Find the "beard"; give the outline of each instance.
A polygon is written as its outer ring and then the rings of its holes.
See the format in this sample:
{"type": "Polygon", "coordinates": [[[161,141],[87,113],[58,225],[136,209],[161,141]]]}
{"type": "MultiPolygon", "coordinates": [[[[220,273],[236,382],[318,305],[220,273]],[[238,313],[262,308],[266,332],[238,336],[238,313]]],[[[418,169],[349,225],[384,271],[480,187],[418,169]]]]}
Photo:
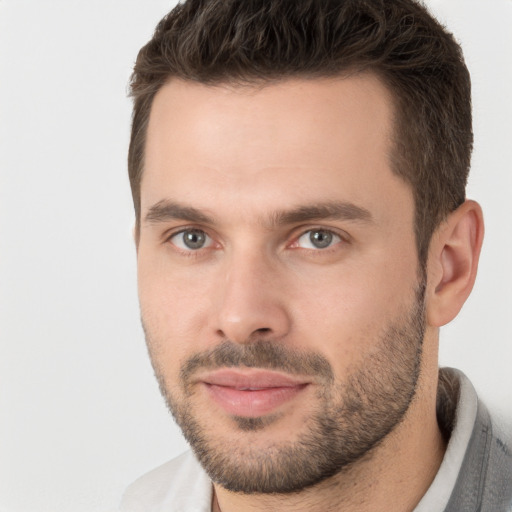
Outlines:
{"type": "Polygon", "coordinates": [[[343,382],[337,381],[330,363],[323,355],[317,352],[292,349],[277,341],[269,339],[255,340],[242,344],[225,341],[213,349],[195,354],[181,364],[178,393],[166,386],[163,369],[159,367],[152,339],[144,328],[152,362],[161,392],[172,414],[199,461],[213,482],[230,491],[249,494],[258,493],[291,493],[319,483],[351,467],[358,461],[369,458],[374,450],[403,420],[414,398],[420,373],[425,323],[424,298],[425,286],[424,281],[417,290],[414,302],[407,312],[381,330],[375,349],[347,371],[347,376],[343,382]],[[322,384],[317,387],[315,408],[293,440],[278,442],[269,435],[266,445],[252,446],[250,441],[244,438],[244,433],[265,433],[265,429],[280,420],[279,414],[257,417],[231,417],[239,431],[237,436],[216,436],[208,429],[208,419],[193,404],[194,388],[191,382],[196,371],[226,368],[260,368],[276,370],[294,375],[310,376],[322,384]]]}

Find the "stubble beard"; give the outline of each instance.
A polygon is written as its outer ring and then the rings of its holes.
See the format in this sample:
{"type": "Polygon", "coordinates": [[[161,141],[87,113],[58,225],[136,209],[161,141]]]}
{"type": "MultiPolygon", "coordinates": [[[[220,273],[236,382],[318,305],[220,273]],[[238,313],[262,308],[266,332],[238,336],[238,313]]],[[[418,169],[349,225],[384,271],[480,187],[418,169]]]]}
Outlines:
{"type": "MultiPolygon", "coordinates": [[[[424,298],[425,286],[423,282],[417,291],[414,303],[408,312],[383,330],[376,350],[351,371],[346,382],[336,382],[330,363],[319,353],[293,350],[273,340],[257,340],[243,345],[226,341],[211,350],[196,354],[183,363],[180,374],[181,394],[171,393],[165,383],[164,374],[152,352],[152,340],[145,328],[150,355],[161,392],[172,414],[199,461],[212,480],[227,490],[249,494],[258,493],[291,493],[319,483],[369,457],[382,440],[401,423],[414,398],[420,372],[425,325],[424,298]],[[299,375],[310,375],[323,384],[316,393],[317,406],[293,441],[277,442],[270,439],[264,448],[235,440],[227,436],[215,438],[208,428],[208,418],[201,420],[200,413],[193,405],[194,390],[189,383],[195,371],[223,367],[253,367],[277,370],[299,375]]],[[[243,439],[243,432],[264,432],[266,427],[280,420],[279,414],[253,418],[232,417],[240,434],[236,439],[243,439]]]]}

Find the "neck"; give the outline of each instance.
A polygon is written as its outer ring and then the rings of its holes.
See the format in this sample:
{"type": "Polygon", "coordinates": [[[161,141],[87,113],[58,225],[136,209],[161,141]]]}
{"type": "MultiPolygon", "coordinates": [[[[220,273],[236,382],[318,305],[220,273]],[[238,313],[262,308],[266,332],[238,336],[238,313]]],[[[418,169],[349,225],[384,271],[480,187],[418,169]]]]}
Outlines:
{"type": "Polygon", "coordinates": [[[243,494],[230,492],[217,485],[214,486],[213,512],[253,512],[274,510],[300,512],[326,512],[344,510],[352,512],[382,512],[392,510],[396,512],[404,512],[413,510],[432,482],[442,461],[446,445],[437,423],[436,414],[437,366],[430,371],[424,371],[419,383],[416,395],[403,421],[385,438],[381,444],[359,461],[319,484],[295,493],[279,495],[243,494]]]}

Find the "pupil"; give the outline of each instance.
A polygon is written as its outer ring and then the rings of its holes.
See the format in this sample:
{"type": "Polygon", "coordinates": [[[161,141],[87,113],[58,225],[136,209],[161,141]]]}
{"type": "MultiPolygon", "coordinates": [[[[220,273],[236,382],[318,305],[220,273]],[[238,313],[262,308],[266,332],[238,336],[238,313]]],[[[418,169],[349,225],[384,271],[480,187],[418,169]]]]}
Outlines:
{"type": "Polygon", "coordinates": [[[196,249],[200,248],[204,245],[205,241],[205,234],[198,230],[193,230],[186,232],[184,238],[184,242],[187,247],[192,249],[196,249]]]}
{"type": "Polygon", "coordinates": [[[324,231],[315,231],[310,234],[310,240],[313,245],[318,248],[323,248],[327,247],[331,244],[332,240],[332,234],[328,232],[324,231]]]}

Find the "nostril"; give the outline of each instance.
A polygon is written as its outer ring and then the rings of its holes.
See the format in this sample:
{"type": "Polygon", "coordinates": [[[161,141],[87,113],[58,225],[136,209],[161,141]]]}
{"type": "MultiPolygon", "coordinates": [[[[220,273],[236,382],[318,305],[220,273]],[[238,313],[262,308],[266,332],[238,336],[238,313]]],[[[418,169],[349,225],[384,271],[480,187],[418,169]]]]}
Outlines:
{"type": "Polygon", "coordinates": [[[254,331],[254,333],[258,333],[265,334],[271,332],[271,329],[269,328],[259,328],[254,331]]]}

